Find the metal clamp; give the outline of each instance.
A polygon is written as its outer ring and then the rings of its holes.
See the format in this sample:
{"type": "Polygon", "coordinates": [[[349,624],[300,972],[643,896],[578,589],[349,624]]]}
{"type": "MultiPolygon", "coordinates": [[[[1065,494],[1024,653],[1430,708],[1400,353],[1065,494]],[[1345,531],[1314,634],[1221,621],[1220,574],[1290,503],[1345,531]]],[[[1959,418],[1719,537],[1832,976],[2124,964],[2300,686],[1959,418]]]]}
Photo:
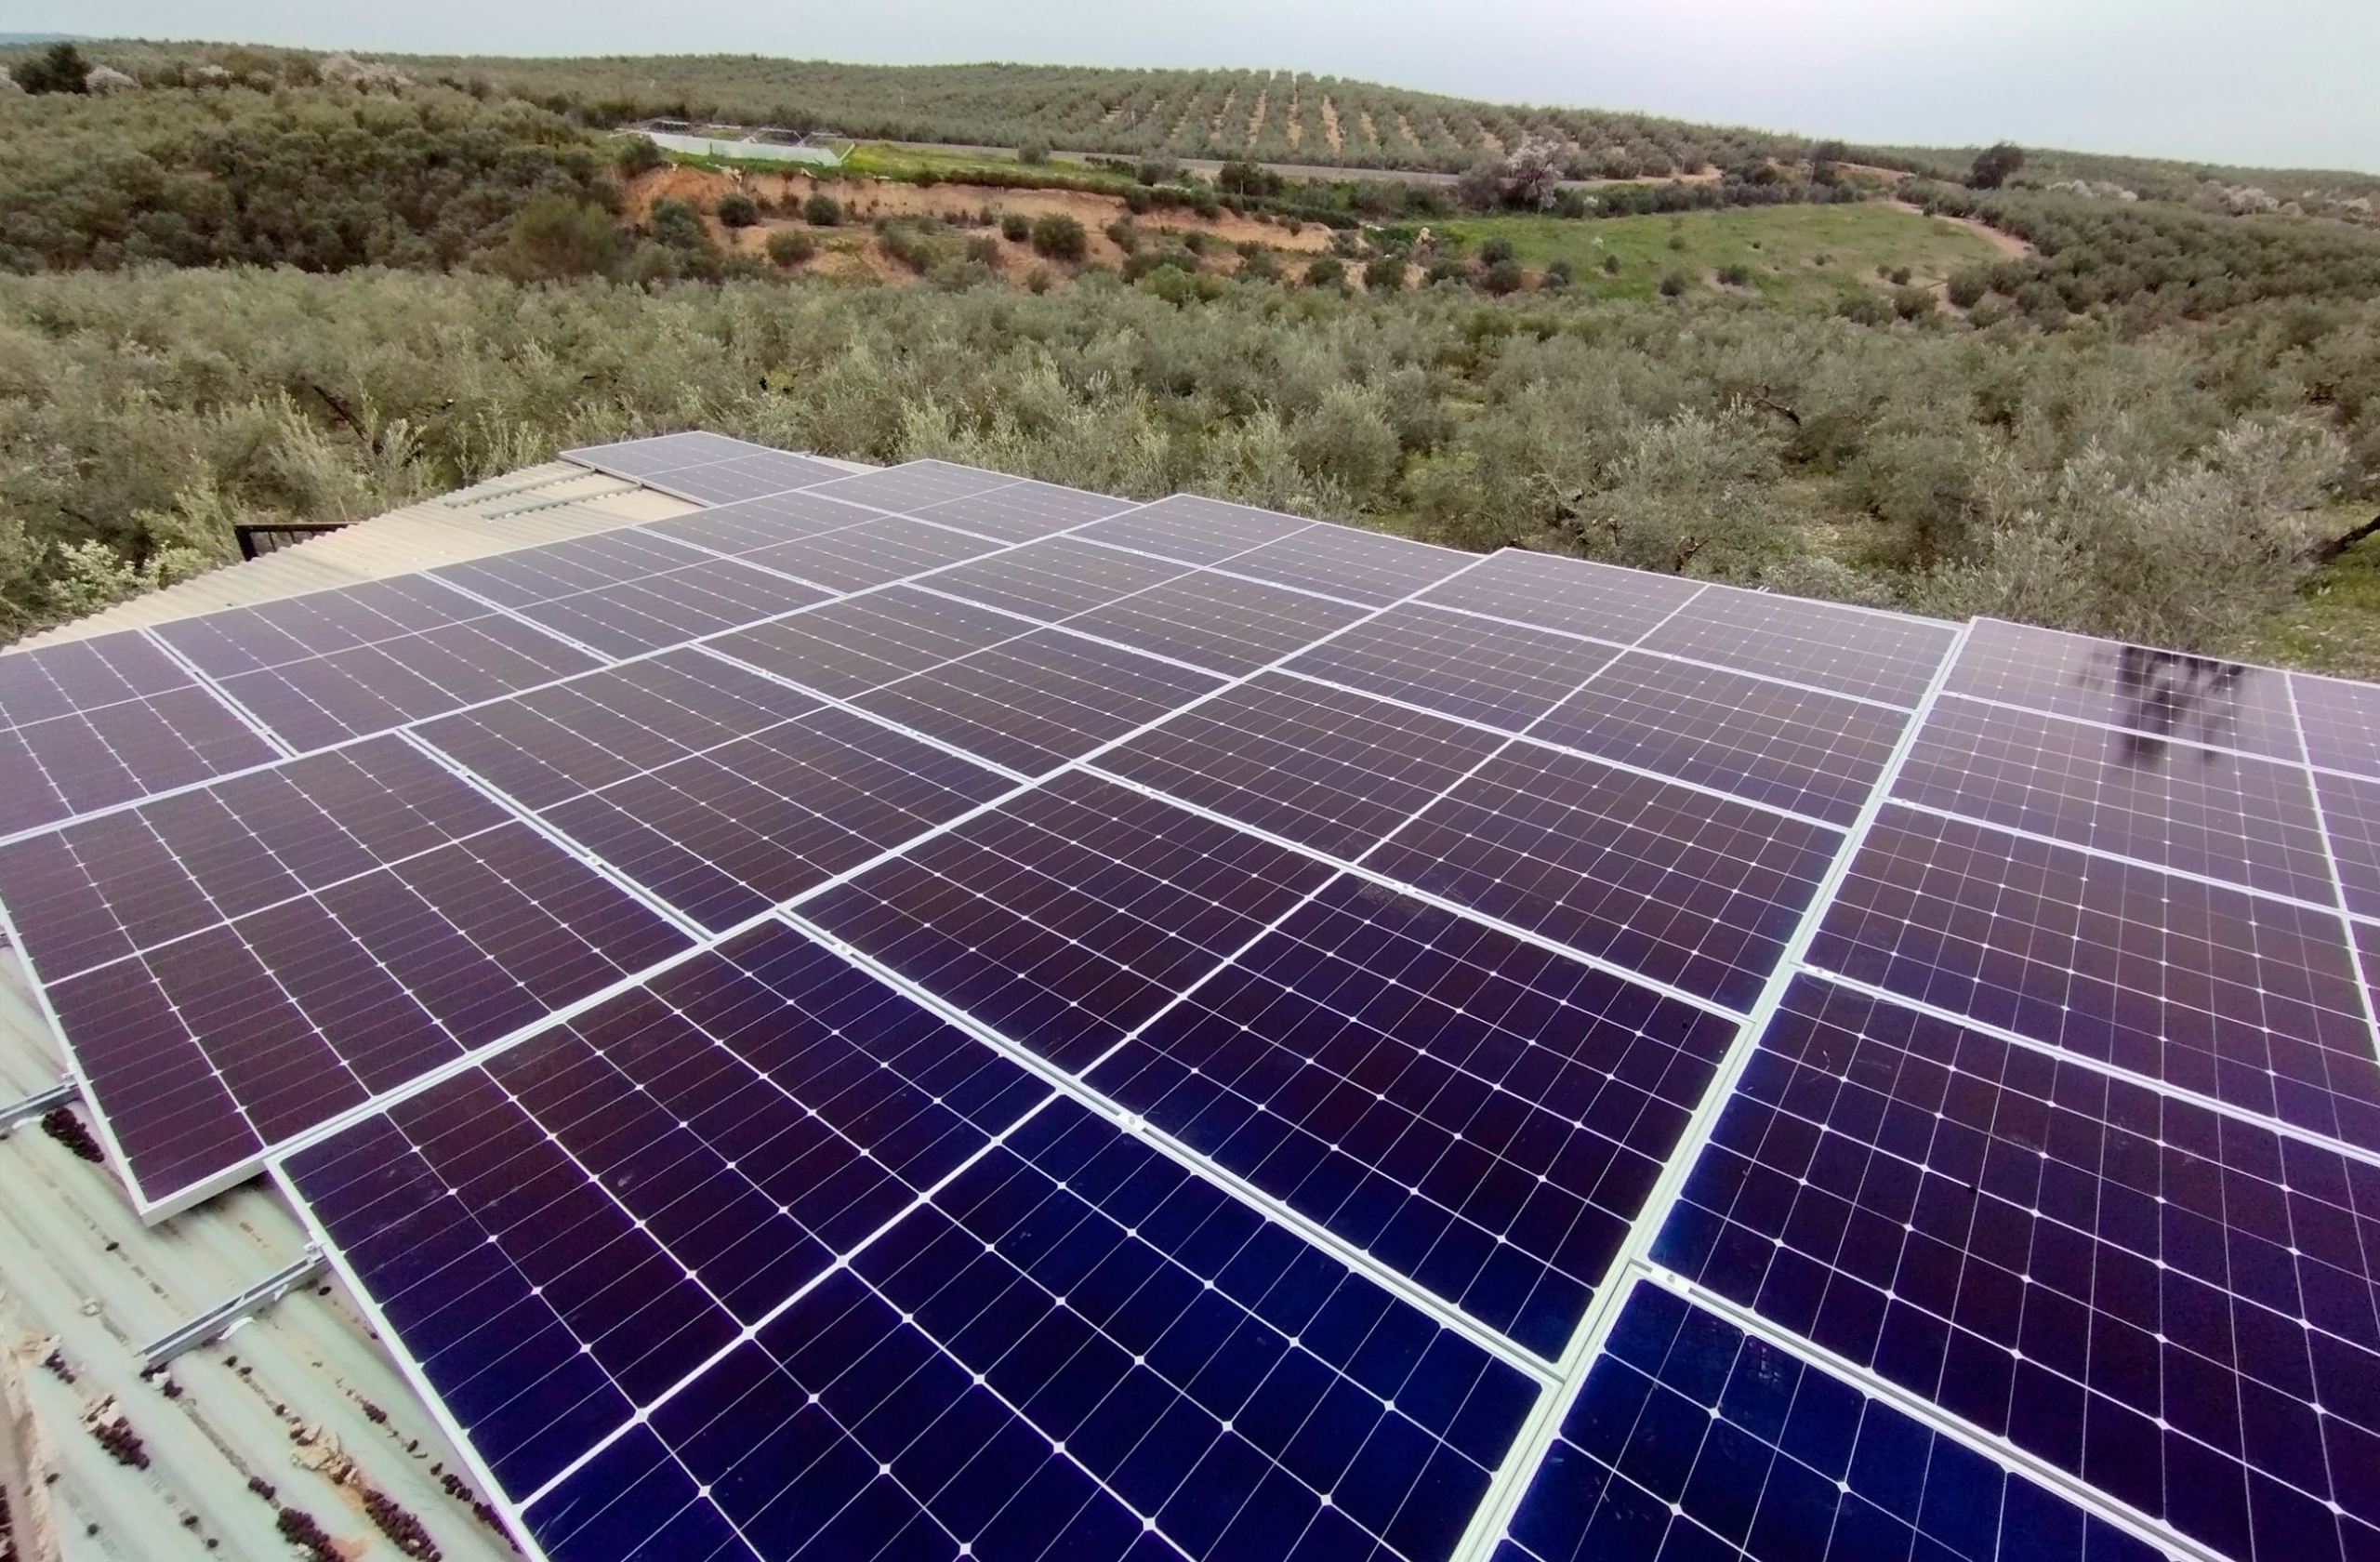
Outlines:
{"type": "Polygon", "coordinates": [[[274,1303],[324,1272],[328,1264],[319,1246],[310,1242],[302,1257],[275,1274],[190,1320],[141,1348],[144,1376],[152,1374],[186,1352],[217,1338],[235,1323],[274,1303]]]}

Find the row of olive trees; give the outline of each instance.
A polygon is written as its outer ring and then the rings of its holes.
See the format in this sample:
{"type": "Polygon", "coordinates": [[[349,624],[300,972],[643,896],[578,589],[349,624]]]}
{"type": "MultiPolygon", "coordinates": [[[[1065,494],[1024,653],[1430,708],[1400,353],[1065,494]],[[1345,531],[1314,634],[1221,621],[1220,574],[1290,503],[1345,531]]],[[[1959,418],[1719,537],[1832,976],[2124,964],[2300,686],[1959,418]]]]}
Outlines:
{"type": "Polygon", "coordinates": [[[2380,305],[2342,311],[2317,341],[2292,347],[2288,319],[2223,337],[1869,332],[1848,323],[1712,306],[1501,304],[1435,289],[1388,303],[1231,285],[1196,310],[1104,277],[1047,297],[757,283],[521,285],[493,275],[145,271],[0,279],[0,609],[17,630],[225,557],[232,523],[251,518],[359,516],[541,458],[571,443],[694,425],[877,462],[931,454],[1139,497],[1186,489],[1301,512],[1416,529],[1472,548],[1520,542],[1671,570],[1953,613],[1989,610],[2176,644],[2208,645],[2287,596],[2322,540],[2308,509],[2380,451],[2380,305]]]}

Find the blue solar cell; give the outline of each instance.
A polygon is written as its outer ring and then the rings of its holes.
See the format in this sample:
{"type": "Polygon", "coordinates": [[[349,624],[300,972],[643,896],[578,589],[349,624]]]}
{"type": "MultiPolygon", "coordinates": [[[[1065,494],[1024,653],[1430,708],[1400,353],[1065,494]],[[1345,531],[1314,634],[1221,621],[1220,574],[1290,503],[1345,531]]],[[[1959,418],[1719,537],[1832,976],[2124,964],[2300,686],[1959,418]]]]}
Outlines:
{"type": "Polygon", "coordinates": [[[1195,1149],[1545,1357],[1556,1357],[1696,1105],[1734,1026],[1707,1013],[1353,878],[1342,878],[1091,1071],[1090,1082],[1195,1149]]]}
{"type": "MultiPolygon", "coordinates": [[[[1656,1259],[2206,1543],[2238,1558],[2360,1555],[2380,1541],[2380,1172],[2365,1161],[1806,977],[1792,987],[1660,1236],[1656,1259]]],[[[1918,1487],[1878,1465],[1874,1488],[1912,1502],[1918,1487]]]]}
{"type": "Polygon", "coordinates": [[[2147,1562],[2164,1554],[2035,1483],[1762,1340],[1650,1284],[1638,1284],[1496,1553],[1501,1562],[1712,1558],[1733,1562],[1794,1562],[1821,1558],[1992,1562],[2147,1562]]]}

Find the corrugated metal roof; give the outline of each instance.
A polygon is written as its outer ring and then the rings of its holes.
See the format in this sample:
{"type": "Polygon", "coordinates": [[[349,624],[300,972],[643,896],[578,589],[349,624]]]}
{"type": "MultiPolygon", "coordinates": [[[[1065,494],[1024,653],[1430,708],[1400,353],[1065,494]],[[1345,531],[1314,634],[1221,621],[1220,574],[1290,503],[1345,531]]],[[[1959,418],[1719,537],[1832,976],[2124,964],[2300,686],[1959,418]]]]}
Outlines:
{"type": "MultiPolygon", "coordinates": [[[[217,1197],[151,1229],[133,1213],[113,1173],[30,1121],[0,1140],[0,1491],[14,1525],[0,1534],[0,1562],[12,1543],[22,1561],[288,1556],[407,1557],[493,1562],[517,1555],[466,1476],[460,1457],[378,1343],[371,1324],[330,1281],[311,1283],[145,1380],[139,1347],[303,1256],[308,1239],[296,1215],[271,1183],[258,1181],[217,1197]]],[[[689,513],[694,504],[559,461],[530,468],[139,597],[20,643],[24,648],[192,616],[689,513]]],[[[55,1039],[13,950],[0,948],[0,1105],[32,1095],[62,1077],[55,1039]]]]}

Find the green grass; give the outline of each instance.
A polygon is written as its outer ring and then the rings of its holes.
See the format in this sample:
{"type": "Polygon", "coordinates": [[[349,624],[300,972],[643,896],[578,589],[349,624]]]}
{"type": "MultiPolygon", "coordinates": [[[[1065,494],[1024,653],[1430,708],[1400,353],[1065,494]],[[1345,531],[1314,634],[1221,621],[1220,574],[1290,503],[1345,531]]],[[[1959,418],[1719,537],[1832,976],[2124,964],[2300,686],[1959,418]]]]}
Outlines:
{"type": "MultiPolygon", "coordinates": [[[[2223,650],[2244,660],[2289,666],[2364,680],[2380,680],[2380,536],[2365,539],[2315,576],[2300,591],[2296,601],[2223,650]]],[[[2318,535],[2340,536],[2373,517],[2369,501],[2359,505],[2335,507],[2316,528],[2318,535]]]]}
{"type": "Polygon", "coordinates": [[[1855,285],[1883,286],[1876,269],[1908,266],[1916,284],[1937,282],[1964,266],[2000,258],[1990,241],[1956,224],[1873,202],[1848,205],[1747,207],[1678,214],[1581,220],[1535,216],[1455,218],[1439,225],[1474,247],[1491,235],[1508,237],[1523,264],[1539,269],[1558,258],[1570,260],[1580,290],[1602,297],[1651,298],[1662,277],[1673,270],[1684,272],[1695,289],[1709,289],[1719,268],[1739,263],[1750,271],[1752,290],[1776,302],[1824,302],[1855,285]],[[1620,258],[1617,276],[1603,271],[1606,256],[1620,258]]]}

